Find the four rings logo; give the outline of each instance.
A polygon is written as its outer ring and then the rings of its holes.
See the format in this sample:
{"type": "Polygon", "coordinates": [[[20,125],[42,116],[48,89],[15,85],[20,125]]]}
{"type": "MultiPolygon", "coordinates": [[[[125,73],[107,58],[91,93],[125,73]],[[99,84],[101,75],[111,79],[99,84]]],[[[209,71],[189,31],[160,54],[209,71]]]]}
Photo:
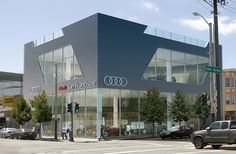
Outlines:
{"type": "Polygon", "coordinates": [[[123,87],[127,86],[128,81],[127,80],[125,77],[121,77],[109,76],[105,76],[104,79],[104,84],[108,86],[119,86],[123,87]]]}

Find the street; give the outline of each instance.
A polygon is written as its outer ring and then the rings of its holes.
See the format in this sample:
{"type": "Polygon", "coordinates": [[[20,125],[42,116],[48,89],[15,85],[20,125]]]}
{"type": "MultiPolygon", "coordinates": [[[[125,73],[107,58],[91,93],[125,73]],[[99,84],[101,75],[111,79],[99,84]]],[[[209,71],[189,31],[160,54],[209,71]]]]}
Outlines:
{"type": "Polygon", "coordinates": [[[158,153],[165,154],[202,154],[209,153],[216,154],[214,153],[225,154],[231,154],[235,153],[236,149],[236,145],[227,145],[222,147],[218,150],[212,149],[210,145],[201,150],[196,150],[193,144],[188,141],[182,140],[162,140],[158,139],[142,140],[119,140],[103,141],[81,142],[74,142],[65,141],[61,142],[47,141],[33,140],[35,141],[27,140],[20,140],[4,139],[0,139],[0,154],[79,154],[130,154],[137,153],[144,154],[142,153],[154,154],[158,153]]]}

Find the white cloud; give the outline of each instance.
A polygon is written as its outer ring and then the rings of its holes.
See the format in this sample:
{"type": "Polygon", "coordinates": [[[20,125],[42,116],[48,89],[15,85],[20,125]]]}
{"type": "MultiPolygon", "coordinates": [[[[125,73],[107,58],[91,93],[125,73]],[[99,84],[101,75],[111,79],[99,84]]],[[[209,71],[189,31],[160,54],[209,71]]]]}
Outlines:
{"type": "Polygon", "coordinates": [[[141,1],[141,6],[146,9],[152,11],[159,11],[159,8],[156,6],[157,5],[151,2],[146,0],[142,0],[144,1],[141,1]]]}
{"type": "MultiPolygon", "coordinates": [[[[226,37],[228,37],[234,33],[236,33],[236,20],[231,20],[231,18],[226,16],[221,16],[218,21],[219,31],[220,34],[226,37]]],[[[180,19],[177,21],[183,25],[190,27],[199,31],[209,30],[209,28],[205,22],[204,20],[199,17],[199,19],[180,19]]],[[[210,19],[211,18],[207,19],[206,20],[213,23],[213,19],[212,18],[210,19]]]]}

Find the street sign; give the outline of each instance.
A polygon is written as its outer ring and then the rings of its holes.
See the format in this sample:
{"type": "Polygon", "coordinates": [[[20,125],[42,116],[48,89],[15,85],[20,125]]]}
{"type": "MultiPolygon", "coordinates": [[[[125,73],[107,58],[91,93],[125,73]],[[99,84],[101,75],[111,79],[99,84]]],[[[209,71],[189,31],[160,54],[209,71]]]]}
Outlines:
{"type": "Polygon", "coordinates": [[[222,68],[220,67],[206,66],[205,67],[205,71],[207,72],[220,73],[222,72],[222,68]]]}

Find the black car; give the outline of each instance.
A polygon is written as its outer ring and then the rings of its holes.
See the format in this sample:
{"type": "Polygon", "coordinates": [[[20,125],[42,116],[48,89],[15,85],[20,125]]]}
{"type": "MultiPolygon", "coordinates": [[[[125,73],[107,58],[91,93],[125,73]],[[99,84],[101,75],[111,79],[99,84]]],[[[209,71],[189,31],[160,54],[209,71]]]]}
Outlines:
{"type": "Polygon", "coordinates": [[[172,139],[176,138],[180,138],[189,137],[189,139],[193,131],[189,127],[185,126],[175,126],[166,131],[164,131],[160,133],[160,137],[163,139],[168,138],[172,138],[172,139]]]}
{"type": "Polygon", "coordinates": [[[17,129],[19,130],[11,134],[10,138],[15,139],[13,138],[20,139],[24,139],[22,140],[27,139],[29,139],[34,140],[37,136],[37,134],[34,129],[28,129],[20,128],[22,129],[17,129]]]}

